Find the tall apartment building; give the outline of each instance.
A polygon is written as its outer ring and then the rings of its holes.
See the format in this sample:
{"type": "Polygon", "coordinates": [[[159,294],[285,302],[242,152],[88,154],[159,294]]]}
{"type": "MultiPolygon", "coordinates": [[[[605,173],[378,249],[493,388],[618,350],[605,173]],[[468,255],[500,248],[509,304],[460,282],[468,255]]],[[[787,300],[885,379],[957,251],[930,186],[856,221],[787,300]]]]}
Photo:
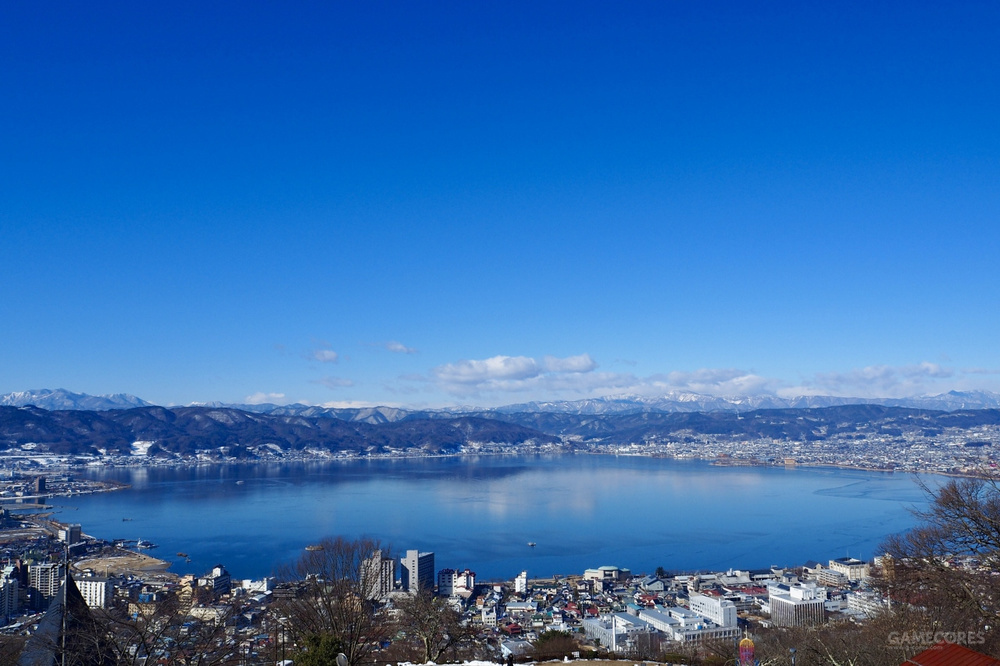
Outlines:
{"type": "Polygon", "coordinates": [[[114,590],[114,586],[112,582],[106,579],[100,578],[83,578],[74,581],[82,596],[90,608],[108,608],[112,599],[114,590]]]}
{"type": "Polygon", "coordinates": [[[416,593],[422,589],[433,591],[435,581],[434,568],[434,552],[420,552],[416,550],[408,550],[401,560],[401,581],[403,589],[412,593],[416,593]]]}
{"type": "Polygon", "coordinates": [[[28,565],[28,596],[31,607],[37,610],[43,610],[47,608],[51,599],[55,597],[63,581],[65,569],[61,563],[46,563],[40,564],[28,565]]]}
{"type": "Polygon", "coordinates": [[[385,598],[392,592],[395,582],[395,560],[384,555],[381,550],[377,550],[362,563],[361,581],[363,593],[369,599],[375,600],[385,598]]]}
{"type": "Polygon", "coordinates": [[[522,571],[514,580],[514,592],[517,594],[526,594],[527,590],[527,571],[522,571]]]}
{"type": "Polygon", "coordinates": [[[59,540],[69,545],[75,544],[81,541],[82,533],[81,524],[68,524],[59,528],[57,535],[59,540]]]}
{"type": "Polygon", "coordinates": [[[0,579],[0,619],[8,618],[20,610],[19,591],[19,583],[16,577],[4,577],[0,579]]]}

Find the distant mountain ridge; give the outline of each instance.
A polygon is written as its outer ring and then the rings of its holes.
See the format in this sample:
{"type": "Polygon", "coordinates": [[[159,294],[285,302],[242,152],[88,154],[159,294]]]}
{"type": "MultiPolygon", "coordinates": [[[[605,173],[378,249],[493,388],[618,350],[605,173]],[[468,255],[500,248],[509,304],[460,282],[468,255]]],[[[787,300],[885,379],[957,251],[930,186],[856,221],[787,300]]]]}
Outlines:
{"type": "Polygon", "coordinates": [[[48,410],[81,410],[104,411],[154,405],[135,396],[121,393],[96,396],[72,392],[65,389],[39,389],[10,393],[0,397],[0,406],[21,407],[31,405],[48,410]]]}
{"type": "Polygon", "coordinates": [[[532,402],[504,406],[491,410],[501,413],[520,413],[553,412],[585,415],[660,412],[681,412],[748,411],[764,409],[791,409],[814,408],[854,405],[875,405],[946,411],[1000,408],[1000,394],[986,391],[950,392],[942,394],[901,398],[867,398],[828,396],[800,396],[785,398],[773,395],[739,396],[721,397],[695,393],[676,391],[653,397],[630,395],[617,395],[574,401],[532,402]]]}
{"type": "Polygon", "coordinates": [[[131,453],[136,442],[148,443],[150,454],[183,455],[226,448],[233,457],[253,457],[252,449],[275,448],[283,452],[314,450],[333,452],[376,453],[411,450],[434,454],[453,452],[471,444],[494,444],[517,445],[528,443],[558,444],[559,438],[525,426],[493,419],[470,417],[442,419],[416,419],[377,424],[350,422],[327,415],[318,417],[256,413],[229,408],[195,407],[169,408],[154,406],[102,411],[84,410],[47,410],[31,406],[0,406],[0,449],[28,445],[40,446],[46,451],[59,454],[131,453]]]}
{"type": "MultiPolygon", "coordinates": [[[[426,410],[383,406],[355,408],[332,408],[298,403],[286,405],[211,402],[191,406],[238,409],[247,412],[285,416],[324,417],[373,424],[388,423],[416,418],[427,419],[477,415],[493,418],[503,415],[545,413],[584,415],[600,415],[658,413],[744,412],[765,409],[805,409],[852,405],[875,405],[946,411],[1000,409],[1000,393],[985,391],[951,391],[943,394],[896,398],[866,398],[831,396],[800,396],[785,398],[773,395],[739,396],[715,396],[693,392],[671,391],[659,396],[617,395],[571,401],[536,401],[491,408],[459,407],[426,410]]],[[[49,410],[81,410],[104,411],[154,405],[130,394],[112,394],[97,396],[71,392],[64,389],[42,389],[12,393],[0,396],[0,406],[23,406],[30,405],[49,410]]]]}
{"type": "MultiPolygon", "coordinates": [[[[74,455],[130,455],[137,447],[157,456],[187,456],[215,450],[231,457],[244,458],[315,452],[394,455],[399,453],[444,454],[502,446],[511,451],[527,446],[627,445],[697,441],[699,437],[720,437],[732,441],[764,439],[803,442],[829,442],[836,448],[858,440],[900,438],[907,432],[927,438],[1000,426],[1000,409],[945,411],[858,404],[828,407],[699,412],[641,412],[593,415],[547,412],[486,413],[460,416],[410,414],[398,420],[375,423],[340,418],[329,409],[312,415],[264,413],[217,407],[141,407],[107,411],[47,410],[32,406],[20,407],[0,406],[0,450],[26,448],[31,451],[74,455]]],[[[970,433],[967,440],[982,443],[970,433]]]]}

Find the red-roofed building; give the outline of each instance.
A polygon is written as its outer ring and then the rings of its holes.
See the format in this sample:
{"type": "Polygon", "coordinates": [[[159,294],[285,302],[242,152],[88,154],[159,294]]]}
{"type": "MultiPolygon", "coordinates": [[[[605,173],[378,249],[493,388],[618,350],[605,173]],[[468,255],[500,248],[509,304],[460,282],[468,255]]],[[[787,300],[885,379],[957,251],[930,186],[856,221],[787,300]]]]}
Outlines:
{"type": "Polygon", "coordinates": [[[518,623],[512,622],[505,625],[500,628],[501,632],[512,636],[519,635],[523,632],[523,628],[518,623]]]}
{"type": "Polygon", "coordinates": [[[1000,660],[959,645],[942,641],[904,662],[901,666],[1000,666],[1000,660]]]}

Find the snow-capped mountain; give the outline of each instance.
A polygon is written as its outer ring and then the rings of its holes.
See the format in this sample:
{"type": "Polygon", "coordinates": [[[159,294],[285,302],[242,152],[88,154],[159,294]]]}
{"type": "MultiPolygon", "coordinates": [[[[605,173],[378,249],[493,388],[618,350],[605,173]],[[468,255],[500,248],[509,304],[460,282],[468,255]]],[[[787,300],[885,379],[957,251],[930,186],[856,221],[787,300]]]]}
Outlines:
{"type": "Polygon", "coordinates": [[[0,406],[9,406],[20,407],[31,405],[51,411],[58,410],[81,410],[102,411],[147,406],[152,404],[135,396],[127,394],[111,394],[96,396],[80,393],[76,393],[63,389],[41,389],[16,392],[0,396],[0,406]]]}
{"type": "MultiPolygon", "coordinates": [[[[445,418],[461,415],[479,415],[501,417],[506,414],[527,413],[554,413],[584,415],[610,415],[615,414],[736,411],[744,412],[762,409],[816,408],[863,404],[950,411],[1000,408],[1000,394],[986,391],[952,391],[943,394],[900,398],[867,398],[828,396],[802,396],[786,398],[773,395],[735,396],[714,396],[690,392],[672,391],[658,396],[618,395],[572,401],[554,401],[519,403],[489,409],[463,406],[442,409],[416,410],[394,407],[336,408],[306,405],[202,403],[198,406],[232,408],[250,412],[283,416],[327,417],[375,424],[399,421],[410,418],[445,418]]],[[[114,394],[95,396],[58,389],[44,389],[11,393],[0,397],[0,406],[22,406],[31,405],[48,410],[84,410],[101,411],[151,406],[149,402],[128,394],[114,394]]]]}
{"type": "Polygon", "coordinates": [[[801,396],[786,398],[773,395],[739,396],[720,397],[688,392],[669,392],[661,396],[618,395],[573,401],[535,402],[508,405],[491,410],[499,413],[548,412],[595,415],[652,412],[684,412],[747,411],[762,409],[815,408],[860,404],[866,404],[950,411],[1000,408],[1000,394],[984,391],[959,392],[953,391],[944,394],[903,398],[866,398],[831,396],[801,396]]]}

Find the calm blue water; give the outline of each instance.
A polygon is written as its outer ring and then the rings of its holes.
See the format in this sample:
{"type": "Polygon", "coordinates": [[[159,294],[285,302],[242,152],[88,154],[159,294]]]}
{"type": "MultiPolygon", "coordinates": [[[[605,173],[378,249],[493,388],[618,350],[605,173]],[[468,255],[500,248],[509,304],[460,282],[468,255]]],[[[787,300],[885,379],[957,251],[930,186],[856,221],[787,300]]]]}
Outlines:
{"type": "Polygon", "coordinates": [[[703,462],[630,457],[574,455],[554,457],[497,457],[338,462],[247,466],[237,465],[95,471],[90,476],[132,483],[125,491],[51,500],[61,521],[82,523],[84,533],[104,538],[142,538],[160,545],[152,554],[173,562],[172,571],[199,574],[222,562],[236,577],[261,577],[299,554],[304,546],[326,536],[374,536],[397,552],[412,548],[436,552],[436,568],[471,568],[483,579],[511,578],[524,568],[533,576],[578,573],[606,564],[650,572],[660,565],[669,570],[748,568],[796,564],[842,556],[872,557],[884,536],[910,528],[915,521],[907,509],[925,504],[924,496],[911,476],[828,469],[715,467],[703,462]],[[187,552],[190,564],[174,555],[187,552]]]}

